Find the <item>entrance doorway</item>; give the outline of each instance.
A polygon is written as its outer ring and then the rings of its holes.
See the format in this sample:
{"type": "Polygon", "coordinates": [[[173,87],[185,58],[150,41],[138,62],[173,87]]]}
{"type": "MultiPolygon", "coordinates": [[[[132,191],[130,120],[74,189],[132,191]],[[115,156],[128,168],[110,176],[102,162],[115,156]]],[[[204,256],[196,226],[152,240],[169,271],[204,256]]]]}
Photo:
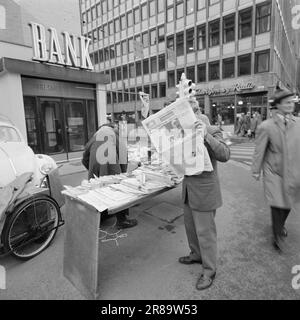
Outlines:
{"type": "Polygon", "coordinates": [[[97,114],[95,101],[90,100],[70,99],[30,97],[24,97],[24,102],[26,122],[27,129],[28,143],[35,153],[43,153],[51,156],[57,161],[65,161],[73,159],[78,159],[82,157],[82,152],[86,143],[95,132],[97,128],[97,114]]]}

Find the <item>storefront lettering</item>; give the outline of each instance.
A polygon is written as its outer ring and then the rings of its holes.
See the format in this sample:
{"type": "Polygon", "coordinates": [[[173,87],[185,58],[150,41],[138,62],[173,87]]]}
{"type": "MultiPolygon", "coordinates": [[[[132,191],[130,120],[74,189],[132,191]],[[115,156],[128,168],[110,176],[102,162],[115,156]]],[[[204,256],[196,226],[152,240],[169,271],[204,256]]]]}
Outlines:
{"type": "Polygon", "coordinates": [[[292,26],[294,30],[296,30],[300,29],[300,5],[296,5],[292,7],[292,15],[293,17],[292,22],[292,26]]]}
{"type": "Polygon", "coordinates": [[[238,83],[234,84],[234,86],[230,88],[212,88],[200,89],[196,90],[196,94],[201,95],[209,95],[207,96],[216,95],[224,95],[229,94],[233,92],[239,92],[245,90],[251,90],[255,88],[255,84],[251,82],[247,82],[249,83],[238,83]]]}
{"type": "Polygon", "coordinates": [[[82,36],[78,37],[77,36],[80,53],[79,58],[76,51],[75,41],[74,41],[75,37],[71,35],[67,32],[63,32],[64,54],[61,48],[57,32],[55,28],[49,28],[50,36],[49,53],[47,52],[46,35],[45,27],[42,25],[37,23],[31,22],[29,25],[31,26],[33,42],[33,49],[34,53],[33,60],[42,62],[46,62],[85,69],[93,70],[93,66],[90,58],[88,50],[90,43],[91,39],[82,36]]]}

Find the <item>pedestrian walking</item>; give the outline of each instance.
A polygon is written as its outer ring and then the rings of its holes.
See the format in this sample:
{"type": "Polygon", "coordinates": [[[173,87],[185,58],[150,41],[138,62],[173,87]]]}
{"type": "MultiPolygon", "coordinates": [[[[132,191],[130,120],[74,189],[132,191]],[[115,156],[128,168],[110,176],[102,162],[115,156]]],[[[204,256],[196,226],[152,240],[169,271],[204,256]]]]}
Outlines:
{"type": "Polygon", "coordinates": [[[200,263],[200,275],[196,283],[196,289],[203,290],[211,286],[216,275],[217,267],[217,233],[215,221],[216,210],[222,206],[222,199],[220,186],[217,169],[217,161],[225,162],[229,160],[230,156],[230,150],[223,139],[222,134],[219,128],[211,126],[207,117],[198,112],[195,115],[199,119],[195,126],[204,130],[204,139],[214,170],[211,172],[204,172],[200,175],[186,176],[184,177],[182,190],[183,194],[184,218],[186,232],[190,250],[190,254],[179,258],[180,263],[188,265],[196,263],[200,263]]]}
{"type": "MultiPolygon", "coordinates": [[[[83,165],[88,169],[88,179],[94,178],[94,176],[98,177],[102,176],[119,174],[127,171],[127,164],[120,163],[119,149],[124,151],[124,148],[120,148],[119,131],[118,125],[112,123],[108,123],[101,126],[87,144],[84,151],[82,161],[83,165]],[[105,142],[108,146],[101,152],[97,152],[100,150],[105,142]]],[[[128,219],[129,209],[127,209],[116,213],[117,223],[117,229],[131,228],[137,225],[137,219],[128,219]]]]}
{"type": "Polygon", "coordinates": [[[250,140],[253,139],[255,139],[256,135],[256,132],[258,124],[258,120],[255,113],[254,115],[253,113],[252,119],[251,117],[250,130],[250,140]]]}
{"type": "Polygon", "coordinates": [[[295,107],[294,98],[294,94],[288,90],[284,90],[277,88],[271,103],[273,117],[263,122],[258,128],[256,142],[256,147],[253,160],[252,171],[253,177],[259,181],[262,171],[263,173],[263,180],[266,199],[271,208],[272,225],[273,235],[273,246],[280,251],[284,249],[284,241],[287,234],[285,227],[285,223],[293,206],[297,200],[300,200],[300,169],[299,165],[300,159],[300,120],[292,115],[295,107]]]}

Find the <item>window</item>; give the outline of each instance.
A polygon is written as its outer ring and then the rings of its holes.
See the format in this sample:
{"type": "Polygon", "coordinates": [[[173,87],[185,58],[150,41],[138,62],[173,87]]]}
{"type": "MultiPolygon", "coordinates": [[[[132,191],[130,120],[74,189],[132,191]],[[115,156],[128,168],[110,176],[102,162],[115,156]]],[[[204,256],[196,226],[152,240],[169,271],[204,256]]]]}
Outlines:
{"type": "Polygon", "coordinates": [[[177,56],[181,56],[184,55],[184,34],[183,32],[176,34],[176,50],[177,56]]]}
{"type": "Polygon", "coordinates": [[[219,45],[220,35],[220,21],[219,19],[209,23],[209,46],[211,47],[219,45]]]}
{"type": "Polygon", "coordinates": [[[129,100],[128,88],[127,90],[125,87],[124,92],[124,102],[128,102],[129,100]]]}
{"type": "Polygon", "coordinates": [[[126,16],[124,15],[122,15],[120,19],[121,19],[121,30],[125,30],[126,28],[126,16]]]}
{"type": "Polygon", "coordinates": [[[144,61],[143,59],[143,73],[144,75],[149,74],[149,59],[145,59],[144,61]]]}
{"type": "Polygon", "coordinates": [[[204,9],[206,5],[206,0],[196,0],[197,2],[197,9],[198,11],[204,9]]]}
{"type": "Polygon", "coordinates": [[[113,21],[111,21],[110,23],[109,21],[108,27],[109,31],[109,35],[113,35],[114,33],[114,28],[113,21]]]}
{"type": "Polygon", "coordinates": [[[135,101],[136,100],[136,96],[135,92],[136,94],[135,88],[130,88],[130,93],[131,91],[130,97],[130,101],[135,101]]]}
{"type": "Polygon", "coordinates": [[[169,71],[168,74],[168,86],[169,88],[174,87],[175,87],[175,71],[169,71]]]}
{"type": "Polygon", "coordinates": [[[111,102],[111,92],[107,92],[107,104],[111,104],[112,100],[111,102]]]}
{"type": "Polygon", "coordinates": [[[269,68],[270,52],[269,50],[265,50],[267,51],[256,52],[255,55],[255,73],[269,72],[269,68]]]}
{"type": "Polygon", "coordinates": [[[95,20],[97,18],[96,7],[94,7],[96,6],[92,7],[91,12],[92,20],[95,20]]]}
{"type": "Polygon", "coordinates": [[[115,57],[115,48],[113,44],[110,48],[110,59],[114,59],[115,57]]]}
{"type": "Polygon", "coordinates": [[[117,45],[116,43],[116,56],[119,57],[121,56],[121,46],[119,42],[117,45]]]}
{"type": "Polygon", "coordinates": [[[122,80],[122,68],[120,67],[119,66],[116,70],[117,74],[117,80],[120,81],[122,80]]]}
{"type": "Polygon", "coordinates": [[[184,15],[184,5],[183,0],[177,0],[176,9],[176,19],[182,18],[184,15]]]}
{"type": "Polygon", "coordinates": [[[136,64],[136,75],[137,77],[142,75],[142,72],[141,61],[137,61],[136,64]]]}
{"type": "Polygon", "coordinates": [[[102,62],[104,61],[104,54],[103,50],[99,50],[99,61],[102,62]]]}
{"type": "Polygon", "coordinates": [[[115,31],[116,33],[120,31],[120,22],[119,18],[118,18],[114,20],[115,31]]]}
{"type": "Polygon", "coordinates": [[[206,48],[206,26],[204,25],[202,25],[197,27],[197,48],[198,50],[202,50],[206,48]]]}
{"type": "Polygon", "coordinates": [[[111,11],[112,9],[112,2],[113,1],[109,0],[107,2],[108,7],[108,11],[111,11]]]}
{"type": "Polygon", "coordinates": [[[185,71],[183,67],[182,69],[178,69],[177,72],[177,84],[180,82],[182,74],[186,72],[185,71]]]}
{"type": "Polygon", "coordinates": [[[134,9],[134,23],[136,24],[140,22],[140,13],[139,8],[135,8],[137,9],[134,9]]]}
{"type": "Polygon", "coordinates": [[[117,103],[117,93],[116,92],[112,92],[112,101],[113,103],[117,103]]]}
{"type": "Polygon", "coordinates": [[[120,0],[113,0],[113,6],[114,8],[118,6],[120,4],[119,1],[120,0]]]}
{"type": "Polygon", "coordinates": [[[128,69],[127,65],[124,65],[123,68],[123,79],[127,79],[128,77],[128,69]]]}
{"type": "Polygon", "coordinates": [[[192,67],[187,67],[187,79],[188,79],[192,80],[193,84],[195,81],[195,66],[190,66],[192,67]]]}
{"type": "Polygon", "coordinates": [[[165,41],[165,29],[164,24],[163,26],[159,26],[158,29],[158,43],[161,43],[165,41]]]}
{"type": "Polygon", "coordinates": [[[97,13],[97,17],[101,17],[101,5],[99,2],[96,6],[97,13]]]}
{"type": "Polygon", "coordinates": [[[154,29],[150,31],[150,45],[152,46],[156,44],[156,36],[157,34],[156,29],[154,29]]]}
{"type": "Polygon", "coordinates": [[[131,11],[127,13],[127,26],[129,27],[133,25],[133,14],[131,11]]]}
{"type": "Polygon", "coordinates": [[[94,60],[95,64],[98,64],[99,62],[99,55],[97,50],[94,55],[94,60]]]}
{"type": "Polygon", "coordinates": [[[87,21],[88,23],[91,22],[91,12],[89,9],[87,12],[87,21]]]}
{"type": "Polygon", "coordinates": [[[166,97],[166,84],[164,83],[160,83],[159,86],[159,91],[160,91],[159,93],[159,97],[166,97]]]}
{"type": "Polygon", "coordinates": [[[219,0],[209,0],[209,6],[216,4],[217,3],[221,1],[219,0]]]}
{"type": "Polygon", "coordinates": [[[167,9],[167,22],[172,22],[174,19],[174,8],[173,6],[168,8],[167,9]]]}
{"type": "Polygon", "coordinates": [[[164,11],[164,1],[160,0],[156,0],[157,2],[157,9],[158,13],[160,13],[164,11]]]}
{"type": "Polygon", "coordinates": [[[110,52],[109,48],[105,48],[104,51],[105,62],[106,60],[107,62],[110,58],[110,52]]]}
{"type": "Polygon", "coordinates": [[[129,38],[131,39],[128,39],[128,53],[130,53],[134,51],[133,44],[133,38],[129,38]]]}
{"type": "Polygon", "coordinates": [[[149,45],[149,37],[148,32],[144,32],[142,35],[142,41],[144,48],[148,47],[149,45]]]}
{"type": "Polygon", "coordinates": [[[165,71],[165,54],[161,54],[162,55],[159,55],[158,59],[159,63],[158,61],[159,68],[160,73],[161,71],[165,71]]]}
{"type": "Polygon", "coordinates": [[[215,61],[217,62],[210,62],[209,65],[209,78],[210,82],[212,80],[219,80],[220,78],[220,65],[219,61],[215,61]]]}
{"type": "Polygon", "coordinates": [[[235,14],[233,14],[223,18],[223,28],[224,32],[223,39],[223,43],[227,43],[233,41],[235,41],[235,14]]]}
{"type": "Polygon", "coordinates": [[[198,65],[197,68],[197,81],[198,83],[202,82],[206,82],[206,64],[204,63],[205,64],[198,65]]]}
{"type": "Polygon", "coordinates": [[[152,17],[156,15],[156,7],[155,9],[156,5],[155,0],[150,0],[149,3],[149,17],[152,17]]]}
{"type": "Polygon", "coordinates": [[[172,35],[173,36],[169,36],[167,39],[167,48],[173,50],[175,49],[174,40],[174,36],[172,35]]]}
{"type": "Polygon", "coordinates": [[[271,4],[270,2],[262,4],[256,6],[256,34],[259,34],[270,31],[271,25],[271,4]]]}
{"type": "Polygon", "coordinates": [[[252,34],[252,8],[241,11],[239,14],[239,39],[240,39],[251,36],[252,34]]]}
{"type": "Polygon", "coordinates": [[[111,82],[115,82],[116,78],[115,69],[111,69],[111,82]]]}
{"type": "Polygon", "coordinates": [[[107,37],[108,35],[108,24],[105,24],[103,27],[103,33],[104,37],[107,37]]]}
{"type": "Polygon", "coordinates": [[[194,0],[186,0],[186,15],[193,14],[195,10],[194,5],[194,0]]]}
{"type": "Polygon", "coordinates": [[[127,53],[127,42],[125,39],[124,42],[123,40],[121,44],[122,48],[122,55],[128,54],[127,53]]]}
{"type": "Polygon", "coordinates": [[[155,56],[156,57],[152,57],[150,61],[151,69],[151,73],[157,73],[157,57],[155,56]]]}
{"type": "Polygon", "coordinates": [[[223,60],[223,78],[233,78],[235,75],[235,58],[228,58],[223,60]]]}
{"type": "Polygon", "coordinates": [[[146,20],[148,16],[147,13],[147,3],[146,3],[142,5],[141,8],[141,19],[142,21],[146,20]]]}
{"type": "Polygon", "coordinates": [[[144,87],[144,93],[149,94],[150,94],[150,87],[151,86],[147,85],[145,86],[144,87]]]}
{"type": "Polygon", "coordinates": [[[251,54],[247,54],[238,57],[238,75],[240,76],[247,75],[251,74],[251,54]]]}
{"type": "Polygon", "coordinates": [[[158,98],[158,89],[157,84],[153,84],[155,85],[151,85],[151,98],[153,99],[158,98]]]}
{"type": "Polygon", "coordinates": [[[190,53],[195,51],[194,44],[194,28],[187,30],[186,33],[186,47],[187,53],[190,53]]]}
{"type": "Polygon", "coordinates": [[[130,63],[132,64],[129,64],[129,78],[135,78],[135,68],[134,63],[130,63]]]}
{"type": "Polygon", "coordinates": [[[106,14],[107,12],[107,0],[103,0],[102,3],[102,14],[106,14]]]}

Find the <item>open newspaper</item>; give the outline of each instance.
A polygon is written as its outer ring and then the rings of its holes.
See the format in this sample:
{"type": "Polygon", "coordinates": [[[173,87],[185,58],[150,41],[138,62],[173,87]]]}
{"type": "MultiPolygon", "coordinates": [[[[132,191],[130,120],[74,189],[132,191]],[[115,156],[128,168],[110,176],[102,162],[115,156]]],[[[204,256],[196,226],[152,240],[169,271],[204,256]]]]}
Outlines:
{"type": "Polygon", "coordinates": [[[180,176],[187,175],[195,175],[200,174],[204,171],[214,171],[206,148],[204,144],[203,131],[193,127],[197,119],[188,100],[184,98],[182,98],[147,118],[142,123],[154,146],[164,161],[169,164],[176,174],[180,176]]]}

